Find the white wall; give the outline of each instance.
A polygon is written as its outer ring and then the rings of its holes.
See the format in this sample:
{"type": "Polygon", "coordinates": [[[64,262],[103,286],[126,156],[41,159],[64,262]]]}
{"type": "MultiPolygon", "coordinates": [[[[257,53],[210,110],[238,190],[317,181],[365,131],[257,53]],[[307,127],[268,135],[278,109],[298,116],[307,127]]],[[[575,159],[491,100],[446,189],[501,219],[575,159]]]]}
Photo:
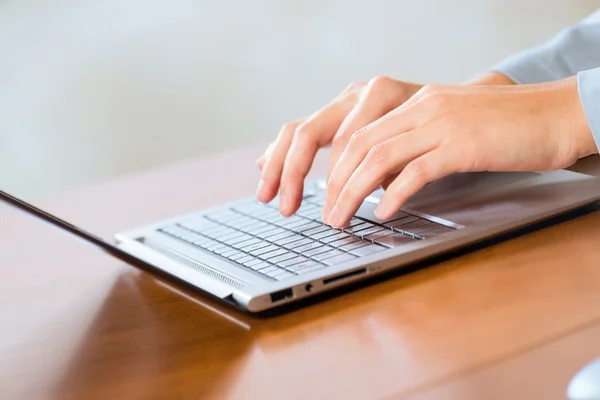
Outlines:
{"type": "Polygon", "coordinates": [[[456,82],[520,49],[538,44],[566,25],[575,22],[600,5],[600,1],[538,0],[403,0],[246,0],[215,1],[189,0],[0,0],[0,187],[33,198],[173,161],[273,138],[282,123],[316,109],[352,81],[383,74],[415,81],[456,82]]]}

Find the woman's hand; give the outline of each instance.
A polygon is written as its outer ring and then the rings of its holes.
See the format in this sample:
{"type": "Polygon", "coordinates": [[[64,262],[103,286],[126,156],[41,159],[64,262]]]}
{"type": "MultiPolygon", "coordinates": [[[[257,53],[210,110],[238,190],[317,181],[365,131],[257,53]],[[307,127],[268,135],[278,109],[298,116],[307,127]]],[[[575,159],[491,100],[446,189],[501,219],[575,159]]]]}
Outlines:
{"type": "Polygon", "coordinates": [[[257,192],[258,201],[269,202],[280,192],[279,208],[282,215],[289,216],[296,212],[300,205],[302,198],[304,180],[310,169],[318,149],[327,145],[332,144],[329,172],[331,172],[352,134],[400,106],[423,86],[381,77],[373,79],[367,83],[355,83],[351,85],[326,106],[307,118],[297,120],[283,126],[277,138],[257,161],[257,166],[263,171],[257,192]]]}
{"type": "Polygon", "coordinates": [[[570,78],[565,80],[546,84],[521,86],[426,86],[401,106],[354,133],[335,166],[328,181],[326,202],[323,212],[323,220],[332,226],[341,227],[347,223],[367,196],[384,183],[389,184],[375,212],[378,218],[387,219],[426,184],[455,172],[480,171],[527,171],[565,168],[580,158],[598,152],[579,100],[576,79],[570,78]]]}
{"type": "MultiPolygon", "coordinates": [[[[263,171],[257,192],[258,199],[263,202],[269,202],[280,192],[280,212],[287,216],[292,215],[299,207],[302,197],[304,179],[308,173],[319,148],[332,144],[328,173],[328,177],[345,149],[352,134],[401,105],[421,89],[422,85],[404,82],[382,77],[371,79],[368,83],[355,83],[351,85],[326,106],[309,117],[296,120],[283,126],[276,140],[270,144],[265,152],[257,161],[257,167],[263,171]]],[[[514,84],[509,78],[499,73],[491,72],[474,78],[467,84],[474,85],[501,85],[514,84]]]]}

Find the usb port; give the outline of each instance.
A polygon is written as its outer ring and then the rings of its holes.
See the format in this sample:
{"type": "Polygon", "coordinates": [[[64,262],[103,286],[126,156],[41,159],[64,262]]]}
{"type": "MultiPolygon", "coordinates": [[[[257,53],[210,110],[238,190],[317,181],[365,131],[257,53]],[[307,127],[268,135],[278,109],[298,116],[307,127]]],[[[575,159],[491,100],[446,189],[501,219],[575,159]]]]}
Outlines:
{"type": "Polygon", "coordinates": [[[293,298],[293,291],[290,287],[290,289],[286,289],[281,291],[275,292],[270,295],[271,299],[273,303],[281,301],[289,298],[293,298]]]}

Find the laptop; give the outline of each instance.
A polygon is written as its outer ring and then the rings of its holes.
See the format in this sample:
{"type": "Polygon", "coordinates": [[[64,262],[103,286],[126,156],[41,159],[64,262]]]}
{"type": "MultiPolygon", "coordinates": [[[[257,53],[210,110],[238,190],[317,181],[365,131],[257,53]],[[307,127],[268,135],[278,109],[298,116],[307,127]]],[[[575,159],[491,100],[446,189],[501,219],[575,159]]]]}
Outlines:
{"type": "Polygon", "coordinates": [[[277,199],[268,204],[258,203],[254,197],[243,198],[230,203],[147,224],[115,235],[116,245],[121,251],[162,271],[251,313],[263,311],[305,299],[338,287],[359,281],[517,229],[600,200],[600,179],[566,170],[506,173],[460,173],[449,176],[428,185],[406,203],[403,208],[387,220],[378,220],[373,212],[382,194],[381,189],[368,197],[346,227],[337,230],[321,222],[321,212],[325,195],[325,183],[321,180],[307,182],[301,207],[293,217],[285,218],[278,213],[277,199]]]}

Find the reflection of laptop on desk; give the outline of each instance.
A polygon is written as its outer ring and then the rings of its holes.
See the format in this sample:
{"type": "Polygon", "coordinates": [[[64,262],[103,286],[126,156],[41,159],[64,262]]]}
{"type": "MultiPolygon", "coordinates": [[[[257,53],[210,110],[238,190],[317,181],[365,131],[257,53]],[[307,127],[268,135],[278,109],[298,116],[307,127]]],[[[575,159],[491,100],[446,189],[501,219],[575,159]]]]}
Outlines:
{"type": "Polygon", "coordinates": [[[549,172],[456,174],[429,185],[409,201],[403,209],[388,220],[378,221],[373,214],[378,192],[368,199],[346,228],[337,230],[323,224],[320,220],[324,189],[316,182],[309,184],[302,206],[296,215],[287,219],[280,216],[274,205],[263,205],[250,198],[158,222],[116,235],[118,246],[126,252],[166,272],[249,311],[257,312],[288,303],[389,270],[393,269],[527,225],[600,199],[600,179],[562,170],[549,172]]]}

